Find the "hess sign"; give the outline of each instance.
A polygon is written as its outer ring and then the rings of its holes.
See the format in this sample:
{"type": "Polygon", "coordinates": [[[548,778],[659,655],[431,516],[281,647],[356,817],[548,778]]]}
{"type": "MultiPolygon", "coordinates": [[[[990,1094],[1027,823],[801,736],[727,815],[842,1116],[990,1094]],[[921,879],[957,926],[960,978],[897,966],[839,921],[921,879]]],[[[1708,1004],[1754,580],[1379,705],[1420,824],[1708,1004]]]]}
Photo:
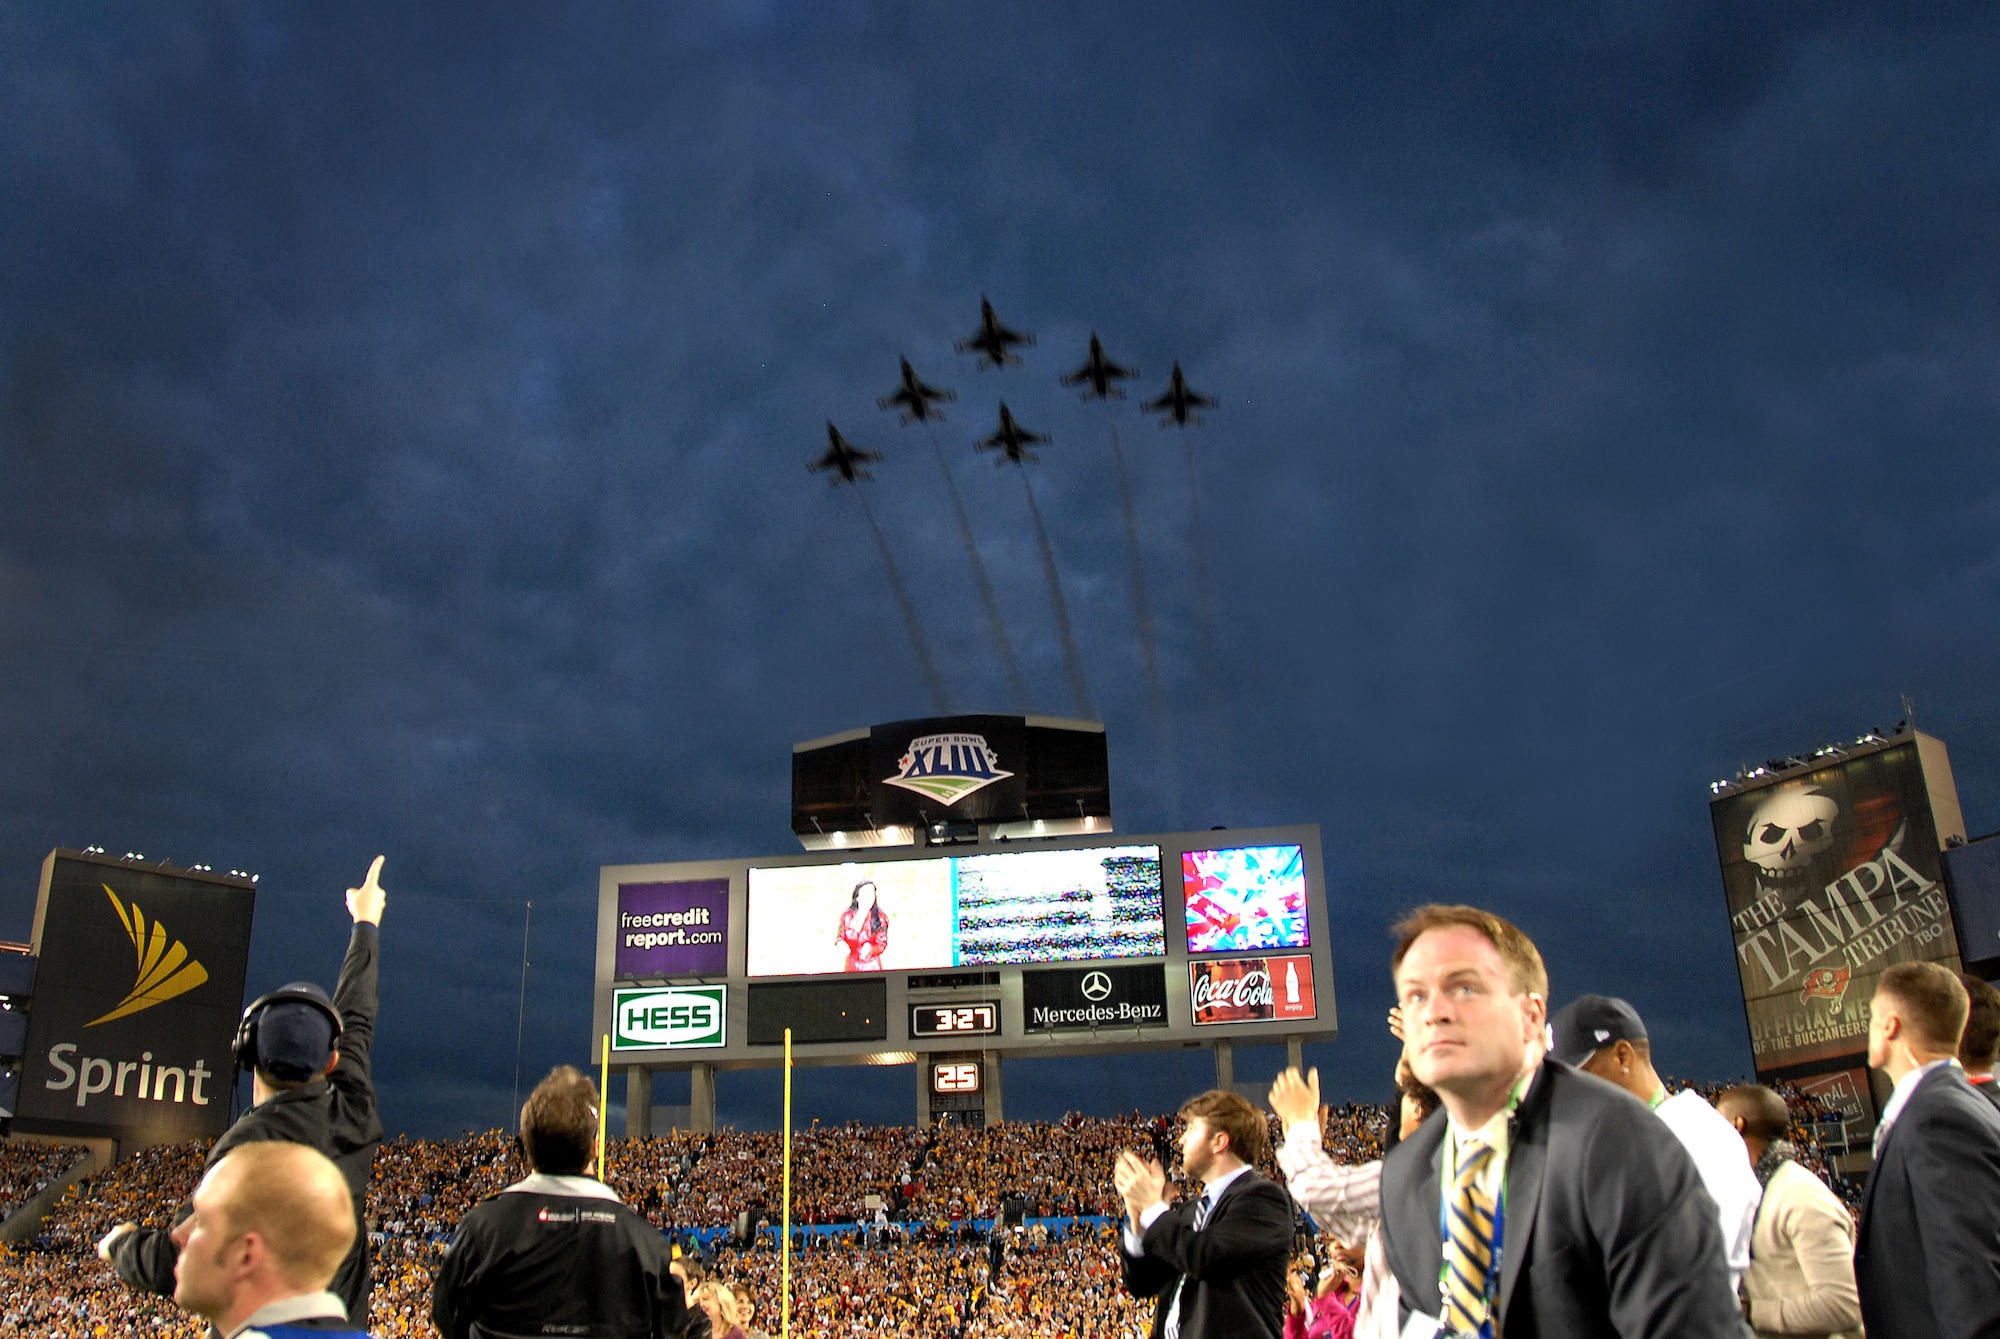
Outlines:
{"type": "Polygon", "coordinates": [[[916,1038],[944,1036],[993,1035],[999,1032],[997,1002],[984,1001],[959,1005],[911,1005],[910,1036],[916,1038]]]}
{"type": "Polygon", "coordinates": [[[934,1062],[931,1068],[931,1086],[934,1094],[945,1095],[959,1095],[978,1094],[982,1092],[981,1065],[976,1061],[934,1062]]]}
{"type": "Polygon", "coordinates": [[[615,990],[613,994],[612,1049],[616,1051],[721,1047],[725,1045],[726,985],[707,985],[615,990]]]}

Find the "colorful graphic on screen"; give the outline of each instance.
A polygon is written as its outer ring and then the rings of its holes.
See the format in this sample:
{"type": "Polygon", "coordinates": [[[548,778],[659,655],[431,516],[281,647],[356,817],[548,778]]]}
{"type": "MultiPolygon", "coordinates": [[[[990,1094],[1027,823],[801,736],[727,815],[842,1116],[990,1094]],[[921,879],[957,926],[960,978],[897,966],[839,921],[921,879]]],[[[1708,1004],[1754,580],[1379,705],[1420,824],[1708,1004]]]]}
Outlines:
{"type": "Polygon", "coordinates": [[[1199,954],[1278,948],[1305,948],[1310,944],[1302,847],[1295,845],[1281,845],[1184,852],[1182,863],[1188,953],[1199,954]]]}
{"type": "Polygon", "coordinates": [[[941,858],[749,870],[747,975],[782,976],[949,967],[953,964],[953,914],[950,860],[941,858]]]}
{"type": "Polygon", "coordinates": [[[1009,852],[966,857],[749,870],[747,974],[754,977],[904,970],[1012,963],[1046,963],[1163,955],[1165,947],[1159,849],[1153,845],[1064,851],[1009,852]]]}

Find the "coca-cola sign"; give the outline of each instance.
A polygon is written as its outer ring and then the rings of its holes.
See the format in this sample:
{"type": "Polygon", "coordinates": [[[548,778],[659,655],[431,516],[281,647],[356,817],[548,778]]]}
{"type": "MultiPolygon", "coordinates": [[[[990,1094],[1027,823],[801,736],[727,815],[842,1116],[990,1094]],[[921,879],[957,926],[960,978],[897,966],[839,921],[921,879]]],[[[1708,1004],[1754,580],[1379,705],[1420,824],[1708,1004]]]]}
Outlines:
{"type": "Polygon", "coordinates": [[[1191,962],[1189,966],[1192,1013],[1195,1025],[1253,1022],[1308,1020],[1316,1018],[1311,959],[1307,955],[1191,962]]]}

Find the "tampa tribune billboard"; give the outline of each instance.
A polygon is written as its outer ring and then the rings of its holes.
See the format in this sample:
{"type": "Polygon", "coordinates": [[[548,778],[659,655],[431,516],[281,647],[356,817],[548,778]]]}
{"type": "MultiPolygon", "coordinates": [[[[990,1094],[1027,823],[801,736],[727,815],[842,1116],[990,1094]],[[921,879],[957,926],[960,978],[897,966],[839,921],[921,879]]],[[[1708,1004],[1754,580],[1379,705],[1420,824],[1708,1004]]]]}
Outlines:
{"type": "Polygon", "coordinates": [[[59,850],[44,861],[33,933],[39,967],[22,1064],[15,1128],[33,1133],[159,1140],[219,1136],[229,1123],[232,1042],[241,1009],[254,906],[254,888],[248,881],[140,866],[59,850]]]}
{"type": "Polygon", "coordinates": [[[1923,960],[1959,968],[1959,948],[1939,862],[1943,838],[1963,833],[1945,747],[1936,739],[1912,734],[1855,756],[1829,756],[1823,766],[1794,768],[1773,784],[1728,790],[1712,801],[1711,810],[1757,1073],[1802,1083],[1812,1074],[1848,1070],[1852,1082],[1826,1094],[1848,1106],[1864,1092],[1869,1002],[1882,970],[1900,961],[1923,960]]]}

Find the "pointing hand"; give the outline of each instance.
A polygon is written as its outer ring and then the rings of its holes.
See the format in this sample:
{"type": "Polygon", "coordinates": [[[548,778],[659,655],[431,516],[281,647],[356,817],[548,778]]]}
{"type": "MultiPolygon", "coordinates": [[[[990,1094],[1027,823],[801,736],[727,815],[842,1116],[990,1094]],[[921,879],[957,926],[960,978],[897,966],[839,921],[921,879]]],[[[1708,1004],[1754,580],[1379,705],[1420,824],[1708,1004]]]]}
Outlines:
{"type": "Polygon", "coordinates": [[[361,887],[347,889],[346,903],[355,924],[367,923],[379,926],[385,904],[385,894],[378,882],[386,857],[378,854],[373,860],[361,887]]]}

